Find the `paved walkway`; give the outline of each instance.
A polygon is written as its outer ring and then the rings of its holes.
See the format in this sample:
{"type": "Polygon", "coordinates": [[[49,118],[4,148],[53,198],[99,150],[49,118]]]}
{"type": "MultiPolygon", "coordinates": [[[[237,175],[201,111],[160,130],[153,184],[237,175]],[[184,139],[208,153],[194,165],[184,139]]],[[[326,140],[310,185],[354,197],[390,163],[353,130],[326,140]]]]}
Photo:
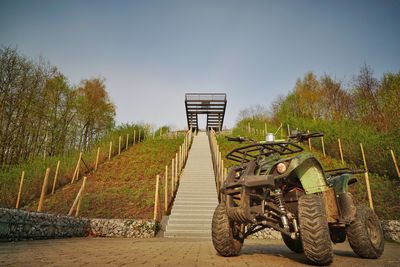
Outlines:
{"type": "Polygon", "coordinates": [[[212,164],[210,148],[207,134],[204,132],[199,132],[197,136],[194,136],[193,142],[186,165],[181,177],[180,184],[169,219],[164,236],[169,237],[202,238],[211,238],[211,224],[213,212],[218,204],[213,168],[212,164]]]}
{"type": "MultiPolygon", "coordinates": [[[[0,266],[126,266],[227,266],[305,266],[307,262],[303,255],[294,253],[288,250],[281,241],[246,240],[241,255],[237,257],[225,258],[217,255],[210,240],[172,239],[163,238],[143,239],[118,239],[96,238],[72,238],[74,239],[28,241],[9,243],[0,243],[0,266]]],[[[400,266],[400,260],[398,256],[400,249],[400,243],[386,243],[384,255],[379,260],[369,260],[358,258],[351,250],[348,244],[334,245],[334,263],[330,266],[400,266]]]]}

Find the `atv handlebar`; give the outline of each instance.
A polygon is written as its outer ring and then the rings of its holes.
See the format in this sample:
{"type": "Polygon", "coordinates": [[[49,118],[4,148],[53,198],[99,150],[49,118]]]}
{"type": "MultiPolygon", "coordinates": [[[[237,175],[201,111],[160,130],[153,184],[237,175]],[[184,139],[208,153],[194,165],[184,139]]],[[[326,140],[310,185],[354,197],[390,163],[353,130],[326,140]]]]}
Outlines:
{"type": "Polygon", "coordinates": [[[311,138],[322,137],[324,136],[324,133],[320,132],[309,133],[303,132],[297,132],[293,133],[292,131],[292,133],[288,138],[289,140],[298,141],[296,142],[301,142],[306,141],[311,138]]]}
{"type": "Polygon", "coordinates": [[[240,143],[245,142],[256,142],[256,140],[250,138],[244,137],[239,136],[237,137],[226,136],[225,138],[229,141],[238,142],[240,143]]]}

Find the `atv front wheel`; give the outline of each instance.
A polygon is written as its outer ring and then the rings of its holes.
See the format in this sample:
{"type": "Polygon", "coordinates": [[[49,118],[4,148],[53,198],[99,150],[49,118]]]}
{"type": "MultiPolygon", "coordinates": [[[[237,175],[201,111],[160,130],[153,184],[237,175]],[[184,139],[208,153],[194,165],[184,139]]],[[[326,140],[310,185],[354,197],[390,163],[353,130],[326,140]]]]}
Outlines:
{"type": "Polygon", "coordinates": [[[357,206],[356,219],[347,227],[346,232],[350,245],[356,254],[363,258],[375,259],[381,256],[383,252],[384,248],[384,241],[383,232],[378,218],[374,211],[367,206],[361,205],[362,206],[357,206]]]}
{"type": "Polygon", "coordinates": [[[326,215],[325,206],[321,195],[315,194],[311,194],[307,195],[304,195],[299,198],[298,207],[298,213],[300,229],[300,235],[306,257],[315,264],[324,265],[331,263],[333,259],[333,252],[328,224],[326,215]]]}
{"type": "Polygon", "coordinates": [[[303,249],[303,245],[301,240],[299,236],[297,239],[293,239],[288,236],[284,234],[281,234],[283,240],[285,244],[288,248],[294,252],[298,253],[302,253],[304,251],[303,249]]]}
{"type": "Polygon", "coordinates": [[[239,238],[236,231],[234,222],[231,221],[228,216],[225,204],[222,201],[216,208],[213,216],[212,223],[212,239],[214,247],[220,255],[225,257],[234,256],[238,255],[242,247],[243,243],[243,239],[239,238]]]}

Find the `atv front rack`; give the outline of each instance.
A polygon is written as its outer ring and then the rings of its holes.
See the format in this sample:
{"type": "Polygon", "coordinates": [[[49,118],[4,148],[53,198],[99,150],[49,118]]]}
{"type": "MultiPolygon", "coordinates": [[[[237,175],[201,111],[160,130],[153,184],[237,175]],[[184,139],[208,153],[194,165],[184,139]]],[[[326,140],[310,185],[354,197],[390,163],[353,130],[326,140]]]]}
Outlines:
{"type": "Polygon", "coordinates": [[[242,163],[246,163],[252,160],[257,159],[262,156],[268,157],[273,154],[286,155],[302,152],[303,148],[296,144],[291,142],[281,141],[277,141],[273,142],[256,143],[241,147],[233,150],[227,154],[226,158],[230,160],[242,163]]]}

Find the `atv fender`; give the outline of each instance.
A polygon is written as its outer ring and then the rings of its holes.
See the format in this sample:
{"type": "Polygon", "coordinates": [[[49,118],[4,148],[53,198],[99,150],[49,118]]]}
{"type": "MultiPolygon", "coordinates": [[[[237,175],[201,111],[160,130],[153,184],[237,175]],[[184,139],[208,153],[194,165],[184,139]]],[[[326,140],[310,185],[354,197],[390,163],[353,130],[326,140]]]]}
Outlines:
{"type": "Polygon", "coordinates": [[[315,193],[327,191],[329,187],[326,181],[324,173],[322,167],[320,163],[313,155],[309,153],[305,153],[293,158],[290,163],[289,168],[295,172],[301,183],[306,194],[310,194],[315,193]]]}

